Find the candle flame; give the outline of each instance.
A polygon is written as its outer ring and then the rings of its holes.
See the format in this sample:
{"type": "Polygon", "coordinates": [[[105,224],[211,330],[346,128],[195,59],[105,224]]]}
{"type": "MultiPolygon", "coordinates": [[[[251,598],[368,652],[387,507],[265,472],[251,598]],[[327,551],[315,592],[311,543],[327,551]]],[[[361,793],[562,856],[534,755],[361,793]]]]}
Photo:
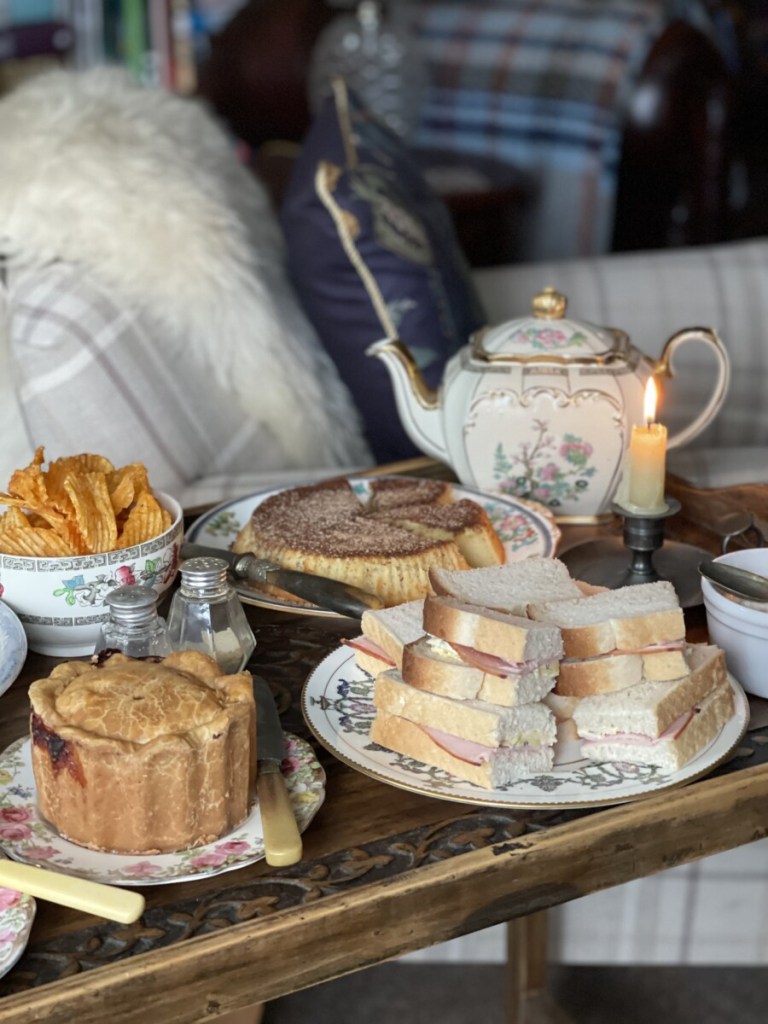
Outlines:
{"type": "Polygon", "coordinates": [[[655,421],[657,400],[657,390],[654,378],[650,376],[645,387],[644,406],[644,417],[646,424],[649,426],[655,421]]]}

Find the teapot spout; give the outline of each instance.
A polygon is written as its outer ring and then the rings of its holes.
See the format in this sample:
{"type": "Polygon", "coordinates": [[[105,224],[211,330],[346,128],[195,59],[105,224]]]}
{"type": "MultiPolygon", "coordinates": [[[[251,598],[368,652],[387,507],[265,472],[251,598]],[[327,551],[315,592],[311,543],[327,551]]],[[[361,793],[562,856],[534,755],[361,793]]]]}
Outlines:
{"type": "Polygon", "coordinates": [[[448,461],[448,457],[441,414],[442,407],[438,391],[427,384],[408,348],[398,339],[385,339],[369,346],[365,353],[370,356],[375,356],[384,362],[391,377],[397,409],[404,428],[415,445],[427,454],[441,461],[448,461]]]}

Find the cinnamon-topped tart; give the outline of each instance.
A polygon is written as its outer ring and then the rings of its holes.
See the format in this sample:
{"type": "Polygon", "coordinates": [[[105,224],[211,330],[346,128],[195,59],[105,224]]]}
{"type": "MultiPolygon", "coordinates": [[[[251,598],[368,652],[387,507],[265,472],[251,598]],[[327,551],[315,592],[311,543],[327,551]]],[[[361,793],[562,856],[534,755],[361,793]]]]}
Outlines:
{"type": "Polygon", "coordinates": [[[477,503],[468,499],[462,499],[450,504],[422,504],[389,506],[387,510],[372,513],[372,518],[380,522],[394,523],[420,536],[434,540],[446,540],[454,542],[470,567],[481,567],[497,565],[504,562],[505,554],[503,546],[495,531],[485,510],[477,503]]]}
{"type": "Polygon", "coordinates": [[[453,502],[451,483],[435,480],[423,479],[412,479],[405,477],[372,478],[369,487],[369,497],[368,504],[371,511],[383,511],[402,506],[446,504],[453,502]]]}
{"type": "Polygon", "coordinates": [[[80,845],[116,853],[161,853],[190,848],[214,841],[240,824],[249,814],[255,767],[255,706],[250,673],[225,675],[212,659],[196,651],[175,652],[161,661],[134,660],[116,652],[100,665],[81,661],[58,664],[48,677],[30,685],[32,761],[40,813],[64,837],[80,845]]]}
{"type": "Polygon", "coordinates": [[[272,495],[255,508],[248,523],[240,531],[231,548],[236,552],[247,552],[292,569],[340,580],[378,595],[389,606],[423,597],[430,592],[428,569],[434,566],[462,570],[477,564],[501,564],[504,560],[504,550],[486,513],[477,503],[464,499],[454,503],[450,484],[437,481],[383,478],[372,481],[368,502],[360,501],[347,479],[335,478],[321,483],[288,489],[272,495]],[[469,561],[478,556],[482,562],[469,561]]]}

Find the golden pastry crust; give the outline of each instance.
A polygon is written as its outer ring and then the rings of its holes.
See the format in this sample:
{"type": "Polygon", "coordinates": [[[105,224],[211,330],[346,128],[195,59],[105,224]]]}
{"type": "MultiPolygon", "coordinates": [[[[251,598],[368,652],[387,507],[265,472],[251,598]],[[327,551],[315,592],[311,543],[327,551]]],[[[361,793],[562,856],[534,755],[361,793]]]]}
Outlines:
{"type": "Polygon", "coordinates": [[[233,830],[248,814],[253,790],[255,758],[255,707],[250,674],[226,676],[211,658],[197,652],[176,652],[160,662],[134,660],[117,653],[101,665],[70,661],[56,666],[49,677],[30,686],[32,757],[40,813],[65,837],[83,846],[123,853],[169,852],[208,843],[233,830]]]}

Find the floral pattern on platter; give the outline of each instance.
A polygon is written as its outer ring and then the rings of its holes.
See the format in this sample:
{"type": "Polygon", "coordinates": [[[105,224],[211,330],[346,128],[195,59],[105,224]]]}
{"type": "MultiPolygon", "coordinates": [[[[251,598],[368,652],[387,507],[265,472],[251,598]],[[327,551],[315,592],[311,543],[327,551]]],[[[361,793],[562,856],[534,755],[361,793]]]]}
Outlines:
{"type": "Polygon", "coordinates": [[[223,510],[214,514],[207,524],[206,531],[211,537],[222,537],[228,540],[236,535],[242,527],[241,521],[232,510],[223,510]]]}
{"type": "Polygon", "coordinates": [[[548,422],[540,419],[532,419],[533,440],[520,442],[515,452],[499,443],[495,449],[493,470],[496,486],[501,493],[536,500],[556,511],[564,502],[577,502],[587,494],[591,480],[598,470],[590,462],[594,454],[593,445],[573,433],[566,433],[559,441],[550,430],[548,422]]]}
{"type": "Polygon", "coordinates": [[[555,749],[555,764],[552,771],[515,781],[499,789],[487,790],[453,776],[442,770],[389,750],[370,741],[369,730],[375,711],[373,703],[373,679],[355,665],[353,652],[345,647],[332,652],[313,672],[304,688],[302,708],[305,719],[317,739],[343,762],[360,771],[392,785],[450,801],[505,807],[583,807],[625,802],[689,781],[711,770],[737,746],[748,724],[749,708],[743,689],[732,679],[736,711],[709,747],[678,772],[669,772],[657,767],[614,763],[594,763],[582,757],[577,743],[559,742],[555,749]]]}
{"type": "Polygon", "coordinates": [[[0,887],[0,977],[7,973],[17,962],[26,947],[36,910],[36,903],[33,897],[8,888],[0,887]]]}
{"type": "MultiPolygon", "coordinates": [[[[23,863],[46,866],[63,873],[110,884],[131,885],[161,884],[221,873],[264,859],[264,848],[261,818],[257,805],[240,827],[214,843],[174,853],[142,856],[116,854],[88,849],[63,839],[38,813],[30,753],[30,741],[24,736],[0,754],[0,845],[8,856],[23,863]]],[[[297,736],[285,734],[285,755],[282,768],[300,831],[306,829],[324,801],[325,793],[325,774],[310,745],[297,736]]]]}

